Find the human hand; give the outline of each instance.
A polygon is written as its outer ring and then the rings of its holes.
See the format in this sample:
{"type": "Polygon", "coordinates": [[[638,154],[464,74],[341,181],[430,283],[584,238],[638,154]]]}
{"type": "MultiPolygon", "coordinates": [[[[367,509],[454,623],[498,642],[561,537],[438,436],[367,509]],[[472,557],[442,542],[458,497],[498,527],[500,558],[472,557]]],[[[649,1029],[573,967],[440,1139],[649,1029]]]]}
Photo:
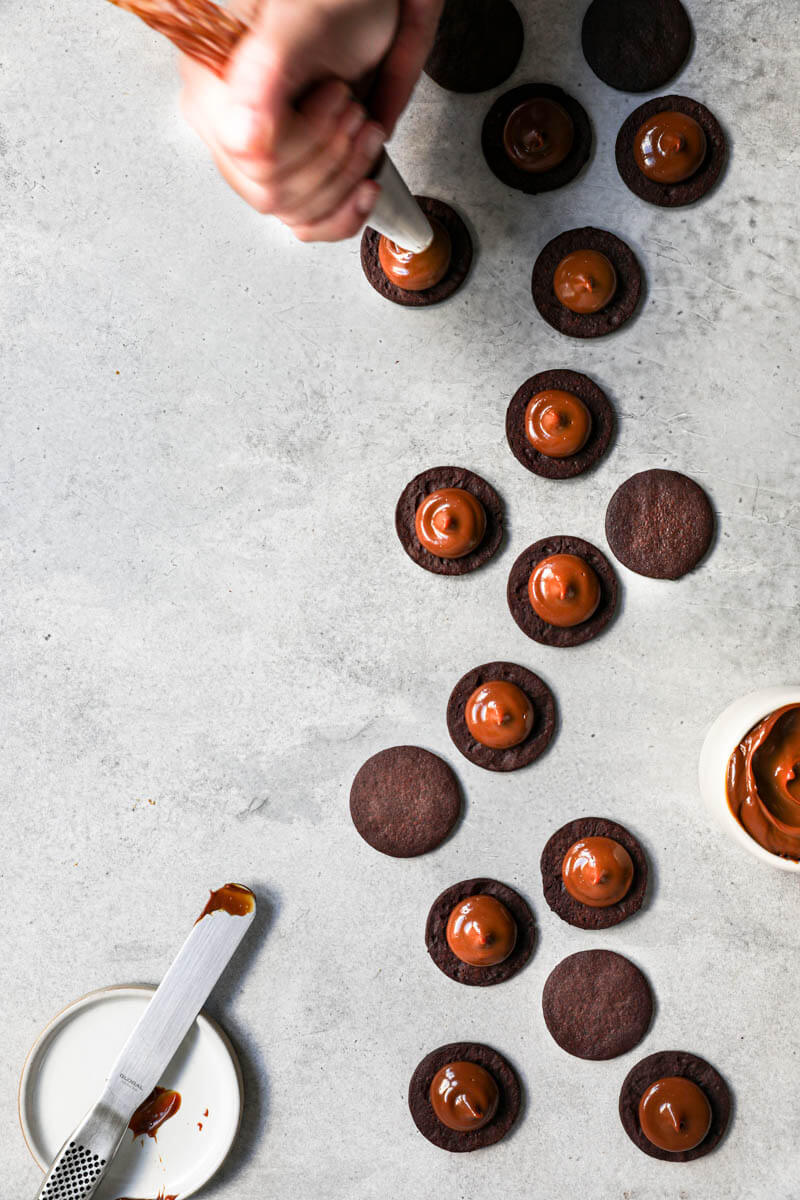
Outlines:
{"type": "Polygon", "coordinates": [[[240,13],[252,29],[237,45],[222,80],[192,59],[181,57],[182,105],[185,116],[209,146],[222,176],[257,211],[277,215],[302,241],[335,240],[354,235],[363,224],[377,198],[380,185],[366,178],[412,91],[431,45],[443,0],[264,0],[255,12],[240,13]],[[354,98],[348,83],[356,83],[377,67],[368,116],[362,104],[354,98]]]}

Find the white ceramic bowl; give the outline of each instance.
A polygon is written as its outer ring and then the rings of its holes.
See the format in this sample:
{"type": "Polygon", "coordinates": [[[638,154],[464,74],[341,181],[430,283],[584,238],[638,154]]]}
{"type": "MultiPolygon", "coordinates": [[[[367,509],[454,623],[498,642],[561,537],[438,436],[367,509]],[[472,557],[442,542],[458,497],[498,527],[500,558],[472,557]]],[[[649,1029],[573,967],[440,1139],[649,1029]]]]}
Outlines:
{"type": "Polygon", "coordinates": [[[795,873],[800,872],[800,862],[783,858],[768,851],[750,836],[735,818],[728,805],[726,791],[726,773],[728,760],[735,747],[749,730],[771,712],[783,705],[800,702],[800,685],[786,685],[759,689],[733,702],[714,721],[707,732],[699,757],[699,781],[702,798],[712,818],[734,841],[763,862],[779,869],[795,873]]]}

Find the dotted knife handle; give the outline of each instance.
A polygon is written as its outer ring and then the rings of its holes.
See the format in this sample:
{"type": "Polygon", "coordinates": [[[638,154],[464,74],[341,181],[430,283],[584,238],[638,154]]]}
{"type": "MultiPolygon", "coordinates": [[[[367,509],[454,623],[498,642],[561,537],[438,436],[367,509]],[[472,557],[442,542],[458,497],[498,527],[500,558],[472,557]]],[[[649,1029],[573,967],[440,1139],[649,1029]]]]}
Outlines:
{"type": "Polygon", "coordinates": [[[93,1151],[91,1147],[85,1146],[72,1139],[60,1151],[47,1174],[37,1195],[38,1200],[86,1200],[93,1195],[105,1172],[106,1159],[93,1151]]]}

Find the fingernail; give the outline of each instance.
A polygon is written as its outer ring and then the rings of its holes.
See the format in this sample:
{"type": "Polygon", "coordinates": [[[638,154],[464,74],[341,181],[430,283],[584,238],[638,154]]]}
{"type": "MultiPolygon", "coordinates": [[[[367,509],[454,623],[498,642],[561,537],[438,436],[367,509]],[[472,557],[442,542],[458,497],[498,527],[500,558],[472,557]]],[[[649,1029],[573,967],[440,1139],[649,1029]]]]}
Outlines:
{"type": "Polygon", "coordinates": [[[351,93],[349,88],[344,84],[339,84],[333,98],[331,105],[331,115],[335,117],[341,116],[351,99],[351,93]]]}
{"type": "Polygon", "coordinates": [[[365,111],[361,107],[357,107],[345,123],[345,132],[347,137],[351,139],[358,133],[365,121],[366,117],[365,111]]]}
{"type": "Polygon", "coordinates": [[[235,105],[229,111],[225,120],[225,141],[230,148],[245,150],[249,148],[254,136],[256,128],[256,114],[253,109],[242,105],[235,105]]]}
{"type": "Polygon", "coordinates": [[[373,207],[380,189],[379,185],[371,181],[364,181],[358,188],[355,200],[355,206],[359,214],[368,215],[373,207]]]}
{"type": "Polygon", "coordinates": [[[377,156],[383,146],[385,139],[385,134],[382,128],[377,125],[371,125],[364,136],[363,150],[365,154],[370,160],[377,156]]]}

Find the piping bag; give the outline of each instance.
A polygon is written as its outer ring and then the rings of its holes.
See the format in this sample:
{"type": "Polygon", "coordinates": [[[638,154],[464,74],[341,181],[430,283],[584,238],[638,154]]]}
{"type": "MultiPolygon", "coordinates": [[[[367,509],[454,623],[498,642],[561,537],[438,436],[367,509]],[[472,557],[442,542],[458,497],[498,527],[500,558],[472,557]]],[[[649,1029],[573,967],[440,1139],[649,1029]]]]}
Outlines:
{"type": "MultiPolygon", "coordinates": [[[[211,0],[110,0],[117,6],[137,16],[152,28],[167,37],[181,50],[222,77],[235,45],[248,28],[245,23],[211,0]]],[[[433,240],[433,229],[388,155],[384,150],[372,176],[382,188],[369,218],[369,225],[404,249],[416,254],[425,250],[433,240]]],[[[368,93],[371,79],[367,78],[354,89],[363,98],[368,93]]]]}

